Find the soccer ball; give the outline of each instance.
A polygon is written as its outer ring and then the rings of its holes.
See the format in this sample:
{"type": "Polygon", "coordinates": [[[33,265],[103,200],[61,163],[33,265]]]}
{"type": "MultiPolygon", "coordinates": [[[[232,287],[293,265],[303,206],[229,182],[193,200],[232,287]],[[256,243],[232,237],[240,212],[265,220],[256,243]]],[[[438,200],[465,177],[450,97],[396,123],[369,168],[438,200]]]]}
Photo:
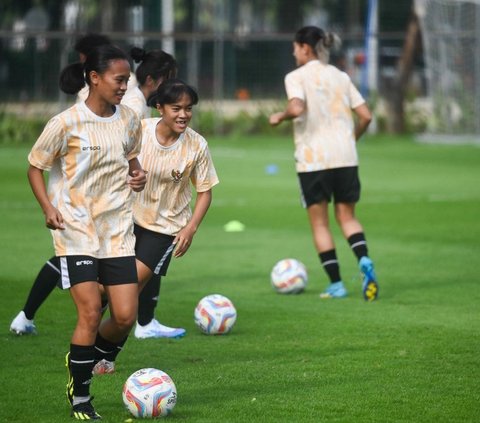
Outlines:
{"type": "Polygon", "coordinates": [[[202,298],[197,305],[194,312],[194,321],[201,331],[208,335],[225,334],[231,330],[236,320],[237,314],[236,310],[232,302],[227,297],[217,294],[213,294],[202,298]]]}
{"type": "Polygon", "coordinates": [[[160,370],[152,368],[144,368],[133,373],[127,380],[124,385],[122,395],[125,406],[134,417],[139,418],[153,418],[165,416],[171,413],[177,401],[177,393],[175,385],[170,376],[160,370]]]}
{"type": "Polygon", "coordinates": [[[271,272],[271,283],[276,292],[283,294],[297,294],[303,292],[306,287],[308,279],[307,272],[305,265],[296,259],[289,258],[287,259],[283,259],[276,263],[271,272]]]}

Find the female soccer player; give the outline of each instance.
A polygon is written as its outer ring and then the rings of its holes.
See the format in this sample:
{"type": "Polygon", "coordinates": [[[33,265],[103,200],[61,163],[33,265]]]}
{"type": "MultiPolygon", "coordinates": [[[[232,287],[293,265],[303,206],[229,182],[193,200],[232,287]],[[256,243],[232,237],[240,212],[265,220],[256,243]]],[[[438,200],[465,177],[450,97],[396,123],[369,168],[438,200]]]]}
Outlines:
{"type": "Polygon", "coordinates": [[[275,126],[286,120],[293,119],[296,167],[300,183],[302,199],[307,211],[313,234],[314,243],[321,262],[331,282],[326,291],[321,294],[321,298],[339,298],[347,296],[347,292],[341,278],[333,237],[329,227],[328,206],[333,194],[335,217],[359,262],[360,271],[364,274],[363,294],[366,301],[376,300],[378,293],[378,287],[372,260],[368,255],[367,245],[363,229],[355,214],[355,206],[360,196],[360,183],[358,173],[358,158],[356,148],[356,142],[366,130],[371,120],[371,114],[364,100],[349,78],[347,74],[328,64],[329,52],[335,41],[335,35],[313,26],[307,26],[299,30],[295,35],[293,46],[293,52],[298,68],[285,76],[285,85],[289,104],[284,111],[272,114],[269,120],[271,125],[275,126]],[[352,109],[357,119],[356,126],[352,113],[352,109]]]}
{"type": "MultiPolygon", "coordinates": [[[[151,109],[147,105],[147,99],[158,87],[163,81],[176,75],[177,67],[175,59],[167,53],[160,50],[152,50],[147,52],[143,49],[135,47],[131,49],[131,57],[139,64],[135,74],[138,84],[128,84],[126,93],[121,102],[133,109],[140,119],[151,117],[151,109]]],[[[18,335],[36,333],[36,327],[33,319],[37,311],[58,283],[60,272],[60,266],[58,257],[52,257],[44,265],[35,279],[24,306],[11,323],[10,330],[18,335]]],[[[154,314],[158,301],[160,286],[160,276],[154,275],[151,281],[146,285],[139,298],[138,319],[135,334],[137,338],[159,338],[163,337],[172,338],[177,338],[185,335],[185,328],[173,328],[163,325],[154,318],[154,314]]],[[[100,45],[111,45],[110,39],[100,34],[90,34],[81,38],[76,42],[75,49],[79,54],[80,61],[84,62],[89,52],[100,45]]],[[[88,83],[77,95],[78,101],[83,101],[88,97],[89,89],[88,83]]]]}
{"type": "Polygon", "coordinates": [[[75,105],[51,119],[30,152],[28,175],[32,190],[44,213],[47,227],[51,229],[56,255],[60,260],[62,286],[69,289],[77,310],[77,321],[67,358],[69,374],[67,397],[72,406],[71,416],[80,420],[101,419],[91,404],[90,387],[96,352],[122,344],[135,321],[138,299],[137,275],[135,261],[132,207],[133,191],[141,191],[146,183],[146,176],[137,159],[140,148],[141,136],[140,120],[130,108],[119,105],[127,89],[130,70],[128,59],[124,52],[114,46],[106,45],[96,48],[84,62],[67,66],[61,73],[60,86],[63,92],[76,93],[87,83],[90,89],[86,101],[75,105]],[[98,282],[103,285],[108,297],[111,317],[101,322],[101,302],[98,282]],[[43,175],[45,170],[50,172],[48,194],[43,175]]]}
{"type": "MultiPolygon", "coordinates": [[[[139,159],[148,175],[147,184],[142,192],[136,194],[134,208],[137,268],[140,289],[148,282],[153,275],[166,275],[171,256],[180,257],[186,253],[192,242],[193,238],[211,203],[212,197],[212,187],[219,182],[208,148],[207,140],[187,126],[191,120],[193,106],[198,103],[198,95],[194,89],[179,79],[169,79],[160,85],[158,89],[148,100],[148,104],[160,112],[161,117],[142,120],[142,149],[139,159]],[[197,193],[193,213],[190,208],[192,198],[191,184],[197,193]]],[[[112,349],[95,365],[94,374],[110,373],[114,372],[114,362],[119,349],[112,349]]]]}

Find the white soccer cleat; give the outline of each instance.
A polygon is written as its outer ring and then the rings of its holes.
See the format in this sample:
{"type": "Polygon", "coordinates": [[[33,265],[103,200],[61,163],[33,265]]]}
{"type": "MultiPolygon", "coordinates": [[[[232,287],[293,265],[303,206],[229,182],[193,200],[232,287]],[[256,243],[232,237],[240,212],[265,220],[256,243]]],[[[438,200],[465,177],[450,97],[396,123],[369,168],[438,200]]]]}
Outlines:
{"type": "Polygon", "coordinates": [[[22,310],[13,320],[10,326],[10,331],[18,335],[37,334],[36,327],[32,318],[32,320],[27,319],[23,310],[22,310]]]}
{"type": "Polygon", "coordinates": [[[98,362],[95,365],[92,371],[93,376],[94,375],[111,374],[115,372],[115,362],[112,362],[105,359],[103,359],[98,362]]]}
{"type": "Polygon", "coordinates": [[[152,321],[146,325],[142,326],[137,323],[134,334],[136,338],[140,339],[153,338],[180,338],[184,336],[186,332],[184,328],[173,328],[160,324],[156,319],[152,319],[152,321]]]}

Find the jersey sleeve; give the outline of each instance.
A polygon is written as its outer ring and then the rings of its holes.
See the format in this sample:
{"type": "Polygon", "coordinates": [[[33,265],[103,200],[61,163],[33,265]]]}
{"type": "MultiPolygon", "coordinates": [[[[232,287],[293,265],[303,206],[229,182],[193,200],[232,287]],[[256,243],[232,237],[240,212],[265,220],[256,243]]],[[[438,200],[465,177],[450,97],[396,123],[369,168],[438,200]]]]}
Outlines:
{"type": "MultiPolygon", "coordinates": [[[[129,130],[129,147],[127,151],[127,158],[129,161],[135,158],[140,154],[141,148],[141,141],[142,127],[140,119],[136,115],[132,117],[131,124],[129,130]]],[[[132,110],[131,113],[135,114],[132,110]]]]}
{"type": "Polygon", "coordinates": [[[28,160],[31,165],[37,168],[48,171],[50,170],[55,160],[66,153],[67,145],[64,126],[60,118],[54,116],[47,124],[29,153],[28,160]]]}
{"type": "Polygon", "coordinates": [[[193,170],[190,177],[193,184],[197,192],[204,192],[210,190],[211,188],[219,183],[219,180],[209,151],[207,142],[203,139],[203,145],[199,152],[197,161],[193,170]]]}
{"type": "Polygon", "coordinates": [[[360,93],[351,80],[348,77],[349,87],[349,97],[351,108],[354,109],[359,106],[366,102],[365,101],[365,100],[360,93]]]}
{"type": "Polygon", "coordinates": [[[284,81],[288,100],[295,98],[299,98],[301,100],[305,101],[305,95],[302,83],[302,81],[298,72],[292,72],[287,74],[284,81]]]}

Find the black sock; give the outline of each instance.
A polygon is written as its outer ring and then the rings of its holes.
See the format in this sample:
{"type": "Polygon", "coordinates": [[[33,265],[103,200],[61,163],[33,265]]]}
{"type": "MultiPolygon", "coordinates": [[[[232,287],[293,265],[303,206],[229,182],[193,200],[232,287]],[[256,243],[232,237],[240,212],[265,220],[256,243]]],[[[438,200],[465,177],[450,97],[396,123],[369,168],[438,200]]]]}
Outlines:
{"type": "Polygon", "coordinates": [[[366,241],[365,236],[363,232],[362,232],[351,235],[348,239],[348,243],[349,241],[350,246],[359,261],[362,257],[368,256],[368,250],[366,241]]]}
{"type": "Polygon", "coordinates": [[[23,309],[27,319],[31,320],[34,318],[35,314],[40,307],[49,295],[55,288],[60,276],[60,267],[59,258],[55,257],[51,257],[44,265],[38,274],[32,286],[23,309]]]}
{"type": "Polygon", "coordinates": [[[161,276],[159,275],[153,274],[151,278],[141,292],[139,296],[138,315],[138,323],[143,326],[144,326],[151,322],[154,317],[155,309],[157,305],[160,290],[161,280],[161,276]]]}
{"type": "Polygon", "coordinates": [[[92,372],[94,365],[95,350],[93,345],[89,346],[83,346],[72,344],[71,343],[70,348],[69,366],[73,379],[73,396],[88,397],[90,394],[90,387],[92,376],[92,372]]]}
{"type": "Polygon", "coordinates": [[[329,278],[331,283],[341,281],[340,272],[339,266],[335,249],[320,253],[319,254],[320,260],[324,269],[327,274],[329,278]]]}
{"type": "Polygon", "coordinates": [[[119,342],[112,342],[107,340],[97,333],[94,349],[95,349],[95,363],[103,359],[113,362],[115,361],[117,356],[121,351],[129,336],[127,336],[119,342]]]}

